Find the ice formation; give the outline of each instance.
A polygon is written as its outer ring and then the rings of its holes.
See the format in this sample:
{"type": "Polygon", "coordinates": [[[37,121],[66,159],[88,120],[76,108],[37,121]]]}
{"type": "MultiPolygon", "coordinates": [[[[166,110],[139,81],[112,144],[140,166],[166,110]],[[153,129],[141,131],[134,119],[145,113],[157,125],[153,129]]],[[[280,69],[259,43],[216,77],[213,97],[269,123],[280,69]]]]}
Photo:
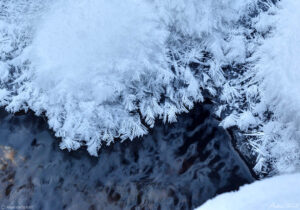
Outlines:
{"type": "Polygon", "coordinates": [[[0,9],[0,105],[12,112],[31,109],[38,115],[46,116],[50,127],[58,137],[62,138],[61,149],[75,150],[85,145],[91,155],[96,155],[101,145],[110,143],[116,140],[132,139],[145,134],[154,126],[156,119],[161,119],[165,122],[174,122],[178,113],[187,112],[197,102],[202,101],[208,96],[216,105],[216,113],[222,120],[221,125],[225,128],[236,127],[244,137],[245,144],[249,145],[257,160],[255,169],[258,173],[294,171],[299,168],[300,160],[300,119],[299,72],[300,26],[299,1],[287,0],[282,1],[260,0],[251,1],[233,0],[175,0],[130,0],[118,1],[94,0],[76,1],[50,0],[44,1],[22,0],[17,1],[1,0],[0,9]]]}

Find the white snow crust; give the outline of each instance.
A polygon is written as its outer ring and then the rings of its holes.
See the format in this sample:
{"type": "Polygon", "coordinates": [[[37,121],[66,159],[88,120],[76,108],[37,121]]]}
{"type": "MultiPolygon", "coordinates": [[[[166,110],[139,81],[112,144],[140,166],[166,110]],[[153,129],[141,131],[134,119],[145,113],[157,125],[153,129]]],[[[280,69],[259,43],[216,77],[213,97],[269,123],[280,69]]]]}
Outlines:
{"type": "Polygon", "coordinates": [[[291,209],[300,209],[300,191],[299,187],[300,183],[300,173],[294,174],[277,176],[259,181],[257,181],[251,184],[243,186],[237,191],[222,194],[208,201],[201,206],[195,209],[198,210],[267,210],[282,209],[286,210],[291,209]]]}

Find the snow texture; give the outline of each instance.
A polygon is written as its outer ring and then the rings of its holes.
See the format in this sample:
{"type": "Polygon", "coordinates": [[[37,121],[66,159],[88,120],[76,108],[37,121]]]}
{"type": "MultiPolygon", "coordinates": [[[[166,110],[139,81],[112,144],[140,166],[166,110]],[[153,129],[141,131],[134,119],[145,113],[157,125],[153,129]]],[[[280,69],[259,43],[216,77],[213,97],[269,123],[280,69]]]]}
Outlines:
{"type": "Polygon", "coordinates": [[[300,203],[299,199],[300,195],[300,191],[299,187],[300,181],[300,175],[298,172],[297,174],[283,175],[270,178],[255,182],[251,184],[243,186],[236,192],[231,192],[222,194],[208,201],[201,206],[195,210],[242,210],[255,210],[288,209],[300,209],[300,203]]]}
{"type": "Polygon", "coordinates": [[[300,1],[287,0],[280,3],[278,13],[274,18],[276,28],[272,34],[262,44],[256,53],[259,59],[255,66],[255,70],[257,70],[257,78],[263,82],[260,84],[261,98],[261,103],[269,109],[274,114],[269,122],[263,125],[262,130],[264,134],[262,141],[264,141],[263,150],[267,150],[269,154],[269,158],[275,159],[275,168],[280,171],[293,171],[300,168],[300,78],[300,12],[300,1]]]}
{"type": "Polygon", "coordinates": [[[84,145],[91,155],[97,155],[102,144],[108,145],[117,140],[132,139],[146,134],[154,125],[156,119],[161,119],[165,122],[175,122],[177,115],[192,108],[195,102],[202,102],[206,96],[216,103],[216,115],[222,119],[220,125],[226,128],[236,127],[245,139],[244,144],[251,147],[251,151],[257,159],[255,169],[257,173],[277,173],[298,170],[300,165],[300,112],[299,82],[300,16],[299,12],[300,4],[298,0],[271,1],[267,0],[128,0],[121,1],[112,0],[65,0],[0,0],[0,105],[12,112],[32,110],[38,115],[46,116],[49,126],[61,140],[61,149],[75,150],[84,145]]]}
{"type": "MultiPolygon", "coordinates": [[[[111,1],[51,1],[42,4],[25,1],[12,2],[2,1],[2,7],[8,10],[3,13],[1,21],[5,23],[2,36],[8,38],[7,45],[1,48],[2,58],[1,103],[8,110],[14,112],[31,109],[38,115],[43,114],[48,118],[49,125],[62,140],[61,148],[76,149],[85,144],[92,155],[97,155],[97,151],[103,142],[109,144],[116,139],[124,140],[147,134],[147,127],[153,127],[155,118],[160,118],[167,122],[176,122],[176,114],[193,107],[194,102],[204,100],[200,89],[206,89],[206,83],[220,84],[223,79],[220,68],[225,59],[217,60],[205,60],[204,51],[207,47],[216,57],[222,54],[218,38],[224,34],[217,32],[213,35],[213,29],[221,27],[221,22],[227,23],[229,28],[231,22],[237,21],[241,5],[234,1],[228,7],[227,2],[219,1],[215,3],[204,1],[200,4],[196,1],[179,2],[167,1],[163,2],[126,0],[121,2],[115,0],[111,1]],[[210,67],[208,74],[202,74],[201,69],[194,71],[187,65],[194,60],[210,67]],[[13,22],[11,15],[28,17],[13,22]],[[23,45],[19,44],[14,36],[22,37],[23,45]],[[194,22],[199,20],[199,26],[192,28],[194,22]],[[6,31],[7,26],[13,27],[12,31],[6,31]],[[210,17],[215,11],[215,18],[210,17]],[[17,27],[20,31],[14,31],[17,27]]],[[[212,84],[208,91],[215,94],[212,84]]]]}
{"type": "Polygon", "coordinates": [[[300,85],[299,87],[300,71],[299,67],[300,43],[300,1],[286,0],[274,4],[272,3],[266,4],[268,8],[258,13],[250,22],[248,41],[246,44],[246,50],[248,55],[242,71],[238,72],[237,78],[227,80],[221,99],[226,107],[230,110],[228,116],[226,116],[221,125],[227,128],[235,126],[246,136],[246,144],[250,145],[257,158],[257,164],[253,169],[259,173],[266,173],[270,174],[297,171],[300,167],[300,85]]]}

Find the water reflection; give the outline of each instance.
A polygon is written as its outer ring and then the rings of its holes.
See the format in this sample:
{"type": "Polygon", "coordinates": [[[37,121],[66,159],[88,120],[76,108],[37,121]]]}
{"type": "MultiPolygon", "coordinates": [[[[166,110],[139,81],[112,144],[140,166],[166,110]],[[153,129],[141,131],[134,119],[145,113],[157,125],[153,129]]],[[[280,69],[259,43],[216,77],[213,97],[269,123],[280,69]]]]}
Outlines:
{"type": "Polygon", "coordinates": [[[137,139],[132,142],[116,143],[109,147],[102,147],[99,158],[90,157],[84,150],[73,152],[61,151],[58,147],[58,140],[54,138],[43,119],[29,114],[18,116],[9,115],[4,110],[0,111],[0,199],[2,206],[30,206],[34,209],[134,209],[189,209],[198,206],[208,199],[219,193],[235,189],[242,184],[252,182],[253,178],[246,166],[232,147],[227,133],[218,126],[218,122],[214,120],[210,114],[211,105],[207,104],[202,106],[198,105],[193,111],[180,117],[177,123],[170,125],[157,124],[151,134],[141,139],[137,139]]]}

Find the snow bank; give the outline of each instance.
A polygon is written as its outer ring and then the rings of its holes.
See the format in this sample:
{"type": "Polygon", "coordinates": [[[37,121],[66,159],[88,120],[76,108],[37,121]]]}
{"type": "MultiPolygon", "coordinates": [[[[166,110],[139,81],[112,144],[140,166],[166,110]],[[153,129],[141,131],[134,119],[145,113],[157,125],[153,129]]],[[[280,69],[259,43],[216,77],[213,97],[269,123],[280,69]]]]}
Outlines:
{"type": "Polygon", "coordinates": [[[255,182],[251,184],[243,186],[239,190],[235,192],[225,193],[214,198],[208,201],[201,206],[195,210],[254,210],[289,209],[300,209],[300,191],[299,187],[300,183],[300,174],[293,174],[291,175],[286,175],[278,176],[270,178],[255,182]]]}

